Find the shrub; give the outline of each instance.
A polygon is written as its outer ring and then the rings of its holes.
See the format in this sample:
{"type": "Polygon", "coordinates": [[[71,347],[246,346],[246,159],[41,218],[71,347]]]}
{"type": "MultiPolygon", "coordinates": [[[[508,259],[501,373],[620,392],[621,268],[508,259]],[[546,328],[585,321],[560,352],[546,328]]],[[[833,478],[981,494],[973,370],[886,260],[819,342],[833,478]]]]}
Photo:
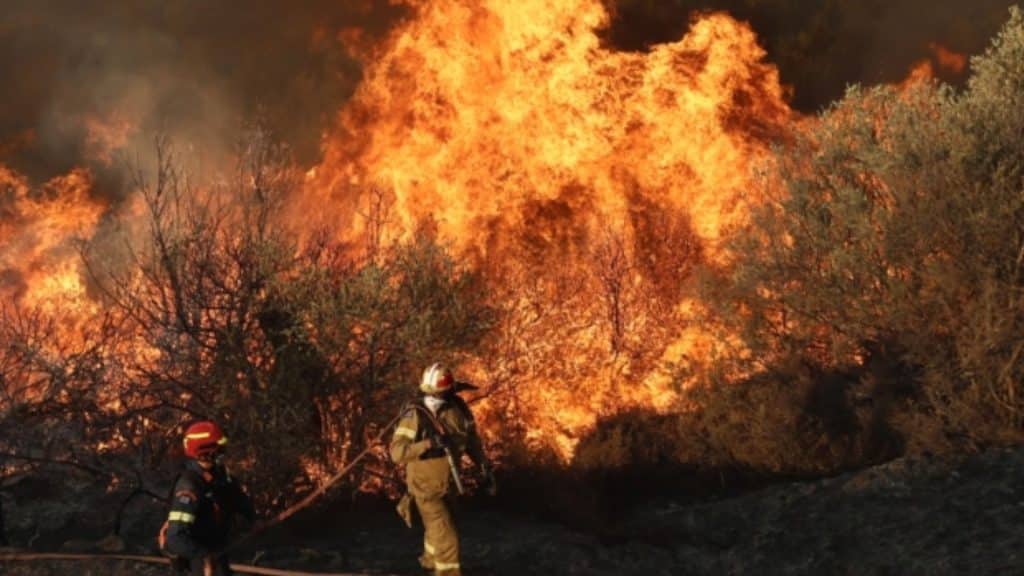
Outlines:
{"type": "Polygon", "coordinates": [[[741,334],[748,354],[731,356],[729,368],[748,373],[801,361],[821,370],[846,367],[863,370],[871,351],[885,349],[898,356],[892,364],[908,367],[891,375],[918,390],[910,402],[918,416],[901,420],[923,428],[903,430],[911,445],[943,444],[960,438],[974,445],[1020,439],[1024,415],[1022,380],[1024,373],[1024,307],[1021,302],[1024,258],[1024,19],[1016,8],[1010,20],[986,54],[973,60],[973,77],[962,94],[932,82],[901,90],[893,87],[855,88],[786,147],[779,148],[764,187],[773,192],[771,201],[755,208],[748,227],[734,236],[730,248],[736,260],[706,286],[719,317],[741,334]]]}
{"type": "MultiPolygon", "coordinates": [[[[271,508],[287,505],[307,485],[322,481],[369,445],[379,426],[396,414],[402,401],[411,397],[415,378],[428,358],[455,361],[489,329],[489,316],[475,275],[456,266],[445,247],[425,235],[390,247],[374,246],[373,258],[362,257],[350,246],[324,240],[304,246],[282,218],[282,205],[297,183],[288,152],[258,130],[244,139],[237,175],[212,188],[191,188],[165,143],[159,145],[155,180],[137,176],[146,215],[143,227],[125,234],[127,261],[110,261],[108,252],[87,250],[86,259],[110,311],[120,319],[119,334],[131,342],[110,357],[121,367],[121,378],[91,383],[92,388],[122,391],[121,411],[148,423],[150,434],[173,452],[184,424],[197,417],[217,419],[232,439],[232,460],[253,474],[250,488],[271,508]]],[[[358,487],[362,478],[355,474],[350,480],[358,487]]],[[[120,448],[136,449],[122,441],[120,448]]]]}

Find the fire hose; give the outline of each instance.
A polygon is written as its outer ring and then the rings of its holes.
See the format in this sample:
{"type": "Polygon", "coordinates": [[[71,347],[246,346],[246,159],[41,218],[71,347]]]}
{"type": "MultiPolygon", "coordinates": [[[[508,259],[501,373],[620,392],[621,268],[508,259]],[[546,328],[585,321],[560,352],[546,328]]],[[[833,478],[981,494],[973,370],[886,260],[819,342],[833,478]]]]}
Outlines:
{"type": "MultiPolygon", "coordinates": [[[[351,462],[322,485],[297,503],[276,515],[272,519],[261,524],[230,545],[228,549],[234,549],[254,536],[284,521],[311,504],[352,471],[356,465],[374,449],[384,436],[400,420],[401,414],[391,420],[367,446],[363,451],[354,458],[351,462]]],[[[104,554],[17,553],[0,553],[0,563],[20,561],[46,561],[117,560],[170,565],[170,559],[157,556],[104,554]]],[[[315,573],[284,570],[237,564],[231,564],[232,570],[241,574],[249,574],[269,576],[359,576],[354,573],[315,573]]]]}
{"type": "Polygon", "coordinates": [[[393,418],[367,446],[363,451],[359,454],[344,468],[333,476],[326,482],[297,503],[276,515],[272,519],[261,524],[230,545],[228,550],[236,548],[256,535],[265,531],[269,528],[281,523],[308,506],[325,493],[335,484],[349,474],[360,461],[370,453],[383,438],[386,433],[402,418],[400,414],[393,418]]]}
{"type": "MultiPolygon", "coordinates": [[[[170,565],[170,559],[156,556],[104,554],[75,554],[53,553],[5,553],[0,555],[0,562],[29,561],[95,561],[99,560],[120,561],[126,561],[142,563],[170,565]]],[[[356,573],[315,573],[277,569],[238,564],[231,564],[231,569],[240,574],[249,574],[267,576],[361,576],[356,573]]]]}

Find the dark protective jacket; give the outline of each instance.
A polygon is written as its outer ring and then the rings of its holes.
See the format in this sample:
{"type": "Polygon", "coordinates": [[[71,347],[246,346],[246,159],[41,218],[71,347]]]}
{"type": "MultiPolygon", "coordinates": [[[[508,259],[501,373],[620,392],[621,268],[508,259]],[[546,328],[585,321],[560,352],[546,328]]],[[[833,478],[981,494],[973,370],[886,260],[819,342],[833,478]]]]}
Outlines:
{"type": "Polygon", "coordinates": [[[179,476],[173,489],[171,506],[161,540],[161,547],[166,554],[176,557],[191,559],[204,558],[220,554],[226,546],[236,516],[241,515],[251,522],[254,516],[254,510],[250,498],[223,466],[216,466],[210,470],[204,470],[197,461],[191,460],[179,476]]]}
{"type": "Polygon", "coordinates": [[[390,447],[390,455],[394,463],[406,465],[406,480],[410,494],[417,498],[432,498],[441,497],[451,489],[450,469],[442,449],[430,449],[430,437],[435,434],[443,434],[456,462],[460,461],[462,454],[467,454],[476,465],[484,466],[486,459],[473,416],[467,404],[457,395],[451,394],[445,397],[446,401],[431,421],[421,398],[406,408],[396,427],[390,447]],[[434,422],[440,425],[442,430],[436,430],[434,422]]]}

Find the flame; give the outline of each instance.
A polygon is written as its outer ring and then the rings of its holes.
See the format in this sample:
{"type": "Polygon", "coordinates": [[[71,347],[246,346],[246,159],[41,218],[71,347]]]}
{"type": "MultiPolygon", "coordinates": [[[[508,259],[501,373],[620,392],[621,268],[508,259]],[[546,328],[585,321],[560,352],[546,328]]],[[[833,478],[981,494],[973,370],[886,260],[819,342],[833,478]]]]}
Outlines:
{"type": "Polygon", "coordinates": [[[928,44],[934,59],[941,69],[956,75],[961,75],[966,71],[967,67],[968,59],[966,55],[955,52],[935,42],[928,44]]]}
{"type": "Polygon", "coordinates": [[[82,314],[97,309],[86,293],[76,241],[80,238],[91,236],[106,207],[89,197],[93,179],[87,171],[78,169],[52,179],[37,189],[32,189],[23,177],[0,164],[0,279],[0,294],[24,307],[41,308],[53,312],[78,312],[82,314]]]}
{"type": "Polygon", "coordinates": [[[898,89],[903,90],[922,83],[932,81],[941,73],[947,76],[961,76],[966,72],[968,61],[967,56],[949,49],[936,42],[932,42],[927,46],[932,56],[918,61],[913,64],[905,79],[898,83],[898,89]]]}
{"type": "MultiPolygon", "coordinates": [[[[524,349],[532,360],[505,358],[505,365],[529,363],[529,368],[513,368],[516,396],[536,408],[524,416],[535,435],[552,437],[564,456],[599,416],[633,405],[664,409],[676,398],[662,365],[688,355],[707,354],[710,335],[692,325],[693,314],[681,293],[689,259],[719,260],[716,241],[744,219],[751,196],[750,169],[793,119],[775,68],[768,64],[751,28],[723,14],[700,15],[682,39],[641,53],[621,53],[602,45],[597,32],[609,24],[609,14],[598,0],[442,1],[408,0],[415,14],[367,58],[363,84],[339,115],[339,129],[326,137],[323,163],[308,172],[301,200],[294,203],[296,221],[308,223],[310,214],[320,214],[352,236],[364,234],[368,225],[358,217],[365,194],[383,190],[392,196],[389,236],[403,239],[418,230],[431,230],[471,261],[489,271],[495,299],[515,323],[536,309],[549,311],[543,319],[522,328],[534,341],[550,340],[551,352],[524,349]],[[601,247],[606,234],[622,247],[619,260],[602,260],[601,247]],[[614,283],[602,282],[602,266],[615,272],[614,283]],[[630,338],[646,340],[632,345],[645,351],[626,354],[630,338]],[[613,328],[600,328],[605,315],[615,316],[613,328]],[[645,303],[652,297],[665,304],[657,311],[645,303]],[[692,253],[673,254],[692,244],[692,253]]],[[[344,41],[355,42],[360,36],[348,30],[344,41]]]]}
{"type": "MultiPolygon", "coordinates": [[[[350,246],[380,232],[383,241],[407,238],[420,231],[433,233],[484,274],[503,324],[481,355],[462,366],[465,374],[497,391],[478,410],[494,423],[513,415],[532,447],[549,447],[568,460],[578,442],[601,418],[629,408],[671,410],[679,401],[670,364],[710,357],[718,344],[712,331],[700,324],[689,274],[696,262],[727,264],[717,242],[746,219],[747,205],[760,199],[750,171],[767,156],[770,143],[785,136],[796,119],[777,74],[749,27],[721,13],[700,15],[683,38],[640,53],[619,52],[602,44],[598,33],[609,24],[609,15],[600,0],[523,0],[518,1],[405,0],[414,14],[378,45],[353,28],[332,36],[365,61],[364,81],[339,114],[336,129],[324,136],[323,161],[305,172],[300,189],[287,207],[297,230],[314,234],[328,222],[350,246]]],[[[91,174],[79,168],[34,190],[15,173],[0,166],[0,289],[20,305],[89,313],[92,307],[74,246],[77,235],[92,236],[107,208],[90,196],[91,174]]],[[[84,120],[88,156],[107,164],[134,134],[134,123],[112,114],[84,120]]],[[[311,40],[316,46],[333,39],[324,29],[316,29],[311,40]]]]}
{"type": "Polygon", "coordinates": [[[571,0],[552,7],[543,1],[514,3],[488,2],[474,8],[454,1],[413,4],[420,16],[395,34],[383,54],[369,63],[366,78],[353,102],[341,114],[342,129],[329,139],[312,196],[318,204],[325,194],[349,199],[366,185],[384,186],[395,192],[402,231],[413,231],[425,219],[435,220],[443,236],[465,247],[479,242],[487,222],[515,218],[530,199],[558,197],[567,185],[583,186],[602,214],[621,216],[628,207],[629,187],[634,186],[672,207],[688,207],[703,238],[713,239],[737,217],[735,199],[747,179],[743,168],[759,145],[749,133],[782,125],[789,115],[775,69],[761,62],[764,54],[750,29],[719,13],[702,18],[682,41],[657,47],[647,54],[617,53],[601,47],[596,31],[607,23],[608,15],[598,2],[571,0]]]}
{"type": "Polygon", "coordinates": [[[906,77],[898,84],[897,88],[902,91],[921,84],[932,81],[935,77],[935,68],[931,61],[926,59],[919,61],[913,65],[906,77]]]}

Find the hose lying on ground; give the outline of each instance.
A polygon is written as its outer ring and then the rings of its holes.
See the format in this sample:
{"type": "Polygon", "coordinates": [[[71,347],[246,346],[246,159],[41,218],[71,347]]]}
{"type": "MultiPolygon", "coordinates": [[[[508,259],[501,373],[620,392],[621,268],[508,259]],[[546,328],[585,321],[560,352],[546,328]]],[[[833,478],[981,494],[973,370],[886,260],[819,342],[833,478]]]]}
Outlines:
{"type": "MultiPolygon", "coordinates": [[[[135,555],[95,554],[36,553],[0,553],[0,563],[27,561],[93,561],[102,560],[113,561],[117,560],[144,563],[170,565],[170,560],[164,557],[135,555]]],[[[315,573],[269,568],[238,564],[231,564],[231,568],[235,573],[268,576],[362,576],[357,573],[315,573]]]]}
{"type": "MultiPolygon", "coordinates": [[[[234,549],[255,535],[282,522],[308,506],[325,493],[335,484],[350,473],[358,463],[372,451],[385,435],[400,419],[400,415],[391,420],[360,454],[355,457],[346,467],[332,477],[328,481],[294,505],[283,511],[230,545],[229,549],[234,549]]],[[[23,553],[0,553],[0,563],[20,561],[67,561],[116,560],[169,565],[171,561],[165,557],[136,555],[90,554],[40,553],[27,552],[23,553]]],[[[238,573],[271,576],[361,576],[355,573],[316,573],[293,571],[236,564],[231,564],[231,569],[238,573]]]]}
{"type": "Polygon", "coordinates": [[[298,512],[307,507],[343,478],[350,473],[357,464],[374,449],[384,436],[401,418],[401,413],[388,423],[372,441],[368,443],[367,447],[359,454],[343,469],[332,477],[325,483],[294,505],[276,515],[271,519],[261,524],[231,544],[228,549],[235,549],[256,535],[263,532],[273,526],[279,524],[298,512]]]}

